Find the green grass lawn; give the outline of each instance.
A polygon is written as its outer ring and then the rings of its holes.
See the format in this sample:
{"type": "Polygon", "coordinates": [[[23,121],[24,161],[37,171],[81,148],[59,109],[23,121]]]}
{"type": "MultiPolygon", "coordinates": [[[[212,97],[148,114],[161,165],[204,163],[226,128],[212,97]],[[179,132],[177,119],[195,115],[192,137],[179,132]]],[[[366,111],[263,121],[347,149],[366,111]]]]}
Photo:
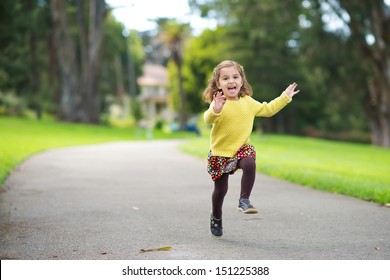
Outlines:
{"type": "Polygon", "coordinates": [[[148,132],[140,129],[123,129],[92,125],[62,123],[48,120],[42,121],[27,119],[0,117],[0,187],[9,173],[18,164],[29,156],[38,152],[52,148],[108,142],[113,141],[136,140],[161,139],[176,138],[193,137],[194,133],[165,133],[161,131],[148,132]]]}
{"type": "MultiPolygon", "coordinates": [[[[257,152],[257,170],[262,173],[314,188],[352,196],[382,204],[390,203],[390,149],[386,149],[364,144],[347,143],[300,137],[273,135],[253,135],[251,141],[255,145],[257,152]]],[[[180,147],[183,151],[206,158],[209,147],[209,138],[202,138],[186,142],[180,147]]]]}

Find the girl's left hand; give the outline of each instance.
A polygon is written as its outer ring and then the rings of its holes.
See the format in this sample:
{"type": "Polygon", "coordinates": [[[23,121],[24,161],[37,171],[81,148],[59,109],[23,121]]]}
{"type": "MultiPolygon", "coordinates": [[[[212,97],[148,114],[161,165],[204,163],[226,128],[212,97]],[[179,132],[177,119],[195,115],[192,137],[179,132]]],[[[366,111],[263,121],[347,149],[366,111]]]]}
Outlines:
{"type": "Polygon", "coordinates": [[[296,86],[297,88],[297,84],[294,82],[295,83],[291,84],[286,88],[285,93],[286,93],[288,97],[292,98],[294,95],[300,92],[300,90],[297,90],[295,91],[296,86]]]}

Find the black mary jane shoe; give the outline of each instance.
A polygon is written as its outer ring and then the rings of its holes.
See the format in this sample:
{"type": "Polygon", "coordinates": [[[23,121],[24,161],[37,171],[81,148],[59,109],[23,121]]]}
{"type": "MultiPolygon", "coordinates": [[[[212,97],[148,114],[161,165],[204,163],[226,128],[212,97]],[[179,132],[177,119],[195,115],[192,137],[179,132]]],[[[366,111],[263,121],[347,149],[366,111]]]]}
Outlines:
{"type": "Polygon", "coordinates": [[[216,237],[221,237],[223,234],[222,219],[217,219],[212,216],[214,215],[211,215],[210,218],[210,230],[212,235],[216,237]]]}

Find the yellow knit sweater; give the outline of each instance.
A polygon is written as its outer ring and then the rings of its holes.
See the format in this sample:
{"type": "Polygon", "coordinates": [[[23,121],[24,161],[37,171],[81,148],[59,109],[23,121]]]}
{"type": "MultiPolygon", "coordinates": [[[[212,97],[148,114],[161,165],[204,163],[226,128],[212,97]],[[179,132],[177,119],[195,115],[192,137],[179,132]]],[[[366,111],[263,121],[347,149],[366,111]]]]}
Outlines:
{"type": "Polygon", "coordinates": [[[290,98],[283,92],[280,96],[268,103],[266,102],[261,103],[249,96],[245,96],[236,101],[227,100],[223,107],[222,111],[218,114],[214,113],[213,107],[214,105],[214,100],[210,105],[209,109],[204,114],[204,119],[207,124],[211,124],[212,126],[210,138],[211,152],[213,156],[233,157],[243,144],[249,143],[249,138],[252,131],[255,116],[269,117],[274,115],[286,106],[292,99],[290,98]]]}

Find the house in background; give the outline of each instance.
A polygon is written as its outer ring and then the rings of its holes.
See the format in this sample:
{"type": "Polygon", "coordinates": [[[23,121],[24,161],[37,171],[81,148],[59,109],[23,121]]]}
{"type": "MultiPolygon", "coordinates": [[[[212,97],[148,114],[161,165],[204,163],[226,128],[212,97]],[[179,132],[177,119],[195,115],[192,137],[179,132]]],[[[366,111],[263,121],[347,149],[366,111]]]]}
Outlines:
{"type": "Polygon", "coordinates": [[[140,91],[139,101],[143,118],[144,119],[149,121],[153,124],[159,120],[170,122],[173,120],[174,116],[173,112],[169,108],[167,85],[168,85],[168,75],[167,70],[164,66],[155,64],[150,64],[146,63],[143,68],[143,75],[137,79],[137,82],[140,87],[141,93],[140,91]]]}

